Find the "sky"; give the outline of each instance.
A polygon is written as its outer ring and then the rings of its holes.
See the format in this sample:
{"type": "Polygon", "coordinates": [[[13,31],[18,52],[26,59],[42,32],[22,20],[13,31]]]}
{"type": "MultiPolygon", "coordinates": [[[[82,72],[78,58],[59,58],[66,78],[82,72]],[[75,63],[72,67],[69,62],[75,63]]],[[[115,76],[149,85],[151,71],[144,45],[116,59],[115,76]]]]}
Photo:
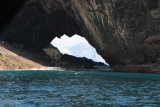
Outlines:
{"type": "Polygon", "coordinates": [[[91,59],[97,62],[102,62],[106,64],[107,64],[103,58],[98,54],[97,53],[94,47],[91,46],[85,38],[78,35],[75,35],[71,37],[66,36],[68,35],[64,35],[60,38],[57,38],[57,37],[53,39],[53,42],[52,40],[51,44],[59,49],[61,53],[66,54],[72,55],[78,57],[85,57],[89,59],[91,59]]]}

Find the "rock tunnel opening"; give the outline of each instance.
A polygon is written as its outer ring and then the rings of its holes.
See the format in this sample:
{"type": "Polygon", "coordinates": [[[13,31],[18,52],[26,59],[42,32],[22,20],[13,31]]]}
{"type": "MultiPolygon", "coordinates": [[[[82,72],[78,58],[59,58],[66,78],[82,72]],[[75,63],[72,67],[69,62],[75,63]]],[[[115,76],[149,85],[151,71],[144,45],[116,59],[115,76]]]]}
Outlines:
{"type": "Polygon", "coordinates": [[[64,35],[59,38],[55,37],[52,41],[51,44],[59,49],[59,50],[62,54],[66,54],[71,55],[77,57],[87,57],[85,58],[90,59],[96,62],[101,62],[105,64],[105,65],[109,65],[108,64],[101,56],[102,55],[99,55],[94,47],[90,45],[88,41],[83,37],[80,36],[76,34],[71,37],[68,37],[68,36],[64,34],[64,35]]]}

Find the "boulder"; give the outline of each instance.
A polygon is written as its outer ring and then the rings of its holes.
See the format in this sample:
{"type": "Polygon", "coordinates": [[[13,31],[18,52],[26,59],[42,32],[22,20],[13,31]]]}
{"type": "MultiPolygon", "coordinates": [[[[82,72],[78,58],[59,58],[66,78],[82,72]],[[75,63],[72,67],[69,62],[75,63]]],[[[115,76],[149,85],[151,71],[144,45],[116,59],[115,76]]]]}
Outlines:
{"type": "Polygon", "coordinates": [[[55,65],[57,62],[58,64],[59,59],[60,60],[62,56],[60,52],[57,48],[50,44],[50,45],[47,46],[43,48],[44,51],[49,58],[51,62],[51,63],[55,65]]]}

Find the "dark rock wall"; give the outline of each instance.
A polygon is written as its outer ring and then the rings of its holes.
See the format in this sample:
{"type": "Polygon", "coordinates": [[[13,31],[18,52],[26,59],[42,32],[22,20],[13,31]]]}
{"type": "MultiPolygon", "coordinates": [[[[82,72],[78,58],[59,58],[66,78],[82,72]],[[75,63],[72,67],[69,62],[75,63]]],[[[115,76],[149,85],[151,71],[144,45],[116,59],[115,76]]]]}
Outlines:
{"type": "Polygon", "coordinates": [[[150,48],[146,50],[145,41],[149,36],[153,36],[158,33],[159,28],[158,19],[157,20],[159,13],[158,14],[159,6],[159,1],[157,0],[73,0],[71,1],[72,7],[72,11],[73,9],[76,21],[77,22],[79,22],[78,25],[83,26],[82,33],[89,41],[98,51],[106,60],[108,63],[113,64],[141,64],[149,62],[155,62],[150,60],[156,60],[157,57],[151,58],[149,57],[156,53],[155,52],[151,53],[148,51],[150,48]]]}
{"type": "MultiPolygon", "coordinates": [[[[57,37],[61,36],[65,33],[71,36],[72,35],[76,33],[79,29],[75,23],[74,25],[74,22],[72,18],[66,14],[66,12],[60,7],[54,7],[57,9],[52,11],[51,13],[47,8],[49,8],[49,6],[48,5],[44,3],[38,2],[35,0],[28,0],[24,7],[20,12],[7,27],[4,32],[1,36],[6,37],[5,41],[6,40],[10,42],[14,42],[37,47],[42,47],[48,45],[52,41],[54,37],[59,36],[57,37]]],[[[50,3],[48,0],[46,3],[50,3]]],[[[57,6],[59,5],[58,3],[57,6]]],[[[44,0],[40,0],[42,1],[44,0]]]]}
{"type": "Polygon", "coordinates": [[[18,2],[11,0],[0,0],[0,15],[1,13],[0,22],[0,31],[2,31],[5,27],[3,26],[5,26],[10,22],[8,21],[14,17],[16,13],[18,13],[20,9],[27,0],[19,0],[18,2]]]}
{"type": "Polygon", "coordinates": [[[29,45],[38,47],[42,47],[49,44],[54,37],[58,37],[64,34],[71,36],[74,34],[79,34],[87,39],[91,45],[95,47],[98,52],[108,63],[112,65],[117,64],[138,64],[155,63],[160,61],[160,23],[160,10],[159,6],[160,2],[159,0],[32,0],[28,0],[28,1],[20,13],[15,17],[13,21],[6,30],[1,36],[6,37],[6,40],[12,42],[22,43],[25,45],[29,45]]]}

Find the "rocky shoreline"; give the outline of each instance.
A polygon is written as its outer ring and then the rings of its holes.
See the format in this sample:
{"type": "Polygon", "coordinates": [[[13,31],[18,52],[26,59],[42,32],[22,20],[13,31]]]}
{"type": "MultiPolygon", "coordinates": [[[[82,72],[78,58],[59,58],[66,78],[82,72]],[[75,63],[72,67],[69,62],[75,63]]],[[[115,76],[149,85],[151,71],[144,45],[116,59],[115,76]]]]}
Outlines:
{"type": "MultiPolygon", "coordinates": [[[[4,43],[0,43],[0,70],[14,69],[21,70],[52,70],[56,69],[53,67],[60,67],[66,69],[97,69],[97,70],[102,67],[106,67],[101,71],[105,71],[106,68],[110,68],[102,63],[95,62],[91,60],[84,57],[85,58],[79,58],[69,55],[64,54],[64,55],[60,53],[58,49],[51,45],[47,45],[49,46],[43,48],[43,50],[31,49],[24,48],[22,45],[18,44],[9,44],[6,42],[2,42],[4,43]]],[[[156,64],[152,64],[132,65],[111,65],[112,71],[117,72],[123,72],[142,73],[160,73],[160,68],[158,63],[154,63],[156,64]]]]}
{"type": "Polygon", "coordinates": [[[160,73],[160,65],[156,63],[154,64],[149,64],[135,65],[117,65],[111,66],[112,70],[113,68],[115,72],[123,72],[138,73],[160,73]]]}
{"type": "MultiPolygon", "coordinates": [[[[3,6],[1,15],[0,20],[2,22],[1,27],[0,41],[5,41],[10,43],[21,48],[24,46],[22,52],[29,54],[23,55],[20,50],[19,55],[20,55],[33,61],[35,61],[44,65],[48,64],[52,66],[54,65],[58,66],[76,68],[89,68],[87,69],[93,68],[94,62],[84,59],[75,58],[70,56],[60,54],[52,48],[53,52],[51,55],[49,51],[44,51],[44,47],[45,49],[55,37],[59,37],[65,34],[70,37],[75,34],[81,35],[83,37],[89,42],[106,61],[113,69],[117,71],[136,72],[155,72],[159,74],[160,70],[159,66],[160,60],[160,0],[26,0],[22,3],[18,1],[17,5],[13,5],[11,1],[6,5],[7,7],[3,6]],[[12,20],[8,20],[13,16],[15,16],[12,20]],[[23,6],[20,10],[17,9],[23,6]],[[47,61],[41,61],[43,60],[49,60],[47,61]],[[13,8],[9,10],[10,7],[13,8]],[[82,62],[85,61],[86,63],[82,62]]],[[[15,49],[8,49],[11,50],[15,49]]]]}
{"type": "Polygon", "coordinates": [[[59,52],[59,50],[51,45],[48,46],[42,49],[32,48],[27,47],[27,48],[22,45],[18,44],[12,44],[12,45],[6,42],[2,42],[4,43],[0,43],[0,69],[46,69],[46,70],[51,68],[49,67],[59,67],[71,69],[95,69],[95,66],[106,66],[102,63],[98,63],[86,58],[79,58],[69,55],[64,55],[59,52]]]}

